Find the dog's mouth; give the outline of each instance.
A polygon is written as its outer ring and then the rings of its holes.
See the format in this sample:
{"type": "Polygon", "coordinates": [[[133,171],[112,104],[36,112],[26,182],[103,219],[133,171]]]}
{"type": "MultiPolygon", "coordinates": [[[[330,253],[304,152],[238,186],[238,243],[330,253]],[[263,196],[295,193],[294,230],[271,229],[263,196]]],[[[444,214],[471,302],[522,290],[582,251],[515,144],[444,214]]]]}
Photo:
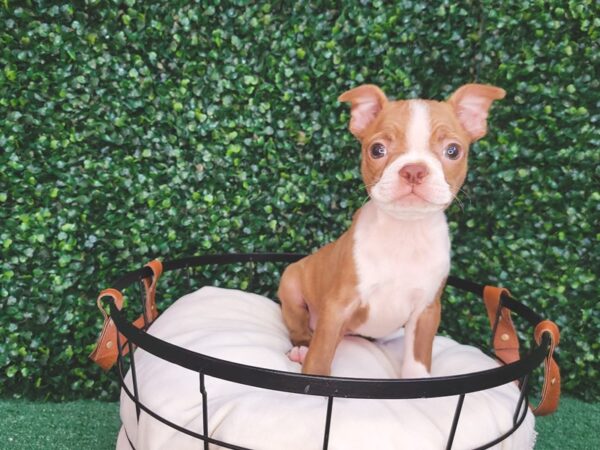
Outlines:
{"type": "Polygon", "coordinates": [[[424,207],[428,209],[433,206],[441,207],[446,206],[446,202],[442,202],[432,196],[415,189],[415,187],[411,187],[408,192],[402,192],[392,198],[392,202],[399,206],[403,206],[411,208],[415,208],[424,207]]]}
{"type": "Polygon", "coordinates": [[[402,202],[419,203],[419,202],[426,203],[434,203],[421,194],[417,192],[414,189],[409,192],[408,193],[403,195],[397,199],[398,202],[402,202]]]}
{"type": "Polygon", "coordinates": [[[442,181],[431,178],[421,183],[408,183],[402,182],[398,177],[382,177],[369,191],[369,195],[381,209],[399,218],[421,217],[444,210],[452,201],[453,195],[448,184],[442,181]]]}
{"type": "Polygon", "coordinates": [[[440,201],[443,200],[430,192],[421,192],[421,190],[413,187],[408,187],[407,189],[395,192],[394,194],[385,196],[372,196],[373,199],[380,208],[393,216],[401,219],[422,218],[432,213],[438,212],[444,210],[449,203],[440,201]]]}

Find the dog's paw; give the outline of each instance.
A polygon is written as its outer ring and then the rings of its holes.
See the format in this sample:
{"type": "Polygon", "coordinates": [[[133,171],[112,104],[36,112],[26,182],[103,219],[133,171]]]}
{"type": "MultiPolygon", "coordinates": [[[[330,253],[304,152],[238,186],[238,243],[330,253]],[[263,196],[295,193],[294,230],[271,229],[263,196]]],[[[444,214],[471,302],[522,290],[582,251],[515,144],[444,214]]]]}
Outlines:
{"type": "Polygon", "coordinates": [[[430,378],[431,376],[430,372],[427,369],[422,363],[416,361],[412,361],[412,362],[408,364],[404,364],[401,369],[401,378],[405,379],[412,378],[430,378]]]}
{"type": "Polygon", "coordinates": [[[307,353],[308,351],[308,347],[304,346],[294,346],[287,354],[288,358],[293,362],[300,363],[298,364],[303,364],[307,353]]]}

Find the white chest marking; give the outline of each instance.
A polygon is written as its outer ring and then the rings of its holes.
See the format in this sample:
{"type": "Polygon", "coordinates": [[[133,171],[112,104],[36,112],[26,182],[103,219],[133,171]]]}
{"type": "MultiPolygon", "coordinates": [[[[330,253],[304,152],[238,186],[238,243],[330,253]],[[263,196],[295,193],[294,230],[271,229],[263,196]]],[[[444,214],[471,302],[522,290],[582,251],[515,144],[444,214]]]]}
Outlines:
{"type": "Polygon", "coordinates": [[[352,331],[364,335],[377,338],[388,336],[406,324],[411,317],[417,317],[423,309],[433,301],[440,286],[448,273],[450,264],[450,243],[446,218],[442,211],[428,215],[426,218],[417,220],[396,220],[378,208],[371,200],[361,209],[354,236],[354,256],[358,278],[358,288],[361,304],[369,307],[367,321],[352,331]]]}

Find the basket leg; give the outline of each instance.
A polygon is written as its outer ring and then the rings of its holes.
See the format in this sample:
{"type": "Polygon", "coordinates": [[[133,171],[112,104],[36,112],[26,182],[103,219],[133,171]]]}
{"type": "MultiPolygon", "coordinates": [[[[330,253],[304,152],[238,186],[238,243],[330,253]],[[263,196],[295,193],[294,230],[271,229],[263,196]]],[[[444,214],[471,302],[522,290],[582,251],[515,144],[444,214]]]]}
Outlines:
{"type": "Polygon", "coordinates": [[[326,418],[325,428],[324,435],[323,450],[327,450],[328,446],[331,420],[333,403],[333,397],[329,396],[328,398],[326,418]]]}
{"type": "MultiPolygon", "coordinates": [[[[133,344],[129,340],[124,344],[128,346],[130,362],[130,368],[132,376],[133,387],[134,393],[134,400],[136,407],[136,414],[138,422],[141,413],[137,379],[134,356],[134,348],[133,344]]],[[[118,349],[117,362],[120,373],[121,378],[124,383],[124,362],[123,345],[121,341],[120,333],[117,332],[116,338],[117,348],[118,349]]]]}
{"type": "MultiPolygon", "coordinates": [[[[202,397],[203,431],[203,435],[206,439],[208,436],[208,432],[207,401],[207,393],[205,387],[205,377],[203,372],[199,372],[200,386],[200,390],[202,397]]],[[[204,450],[209,450],[209,445],[208,440],[205,439],[203,442],[204,446],[204,450]]]]}
{"type": "Polygon", "coordinates": [[[146,298],[145,291],[142,279],[140,277],[138,285],[139,286],[140,294],[144,324],[144,330],[147,330],[149,325],[148,313],[146,309],[146,298]]]}
{"type": "Polygon", "coordinates": [[[127,344],[129,348],[130,368],[132,375],[134,394],[136,406],[136,411],[138,422],[140,415],[141,412],[139,404],[140,402],[138,388],[136,369],[135,365],[134,350],[133,346],[129,340],[127,344]]]}
{"type": "Polygon", "coordinates": [[[516,425],[522,406],[526,399],[529,387],[528,383],[530,374],[528,372],[524,377],[521,385],[521,389],[519,398],[515,412],[513,418],[513,425],[516,425]]]}
{"type": "Polygon", "coordinates": [[[451,450],[456,431],[461,412],[462,408],[464,402],[465,394],[461,394],[459,397],[455,412],[449,437],[447,443],[446,450],[451,450]]]}

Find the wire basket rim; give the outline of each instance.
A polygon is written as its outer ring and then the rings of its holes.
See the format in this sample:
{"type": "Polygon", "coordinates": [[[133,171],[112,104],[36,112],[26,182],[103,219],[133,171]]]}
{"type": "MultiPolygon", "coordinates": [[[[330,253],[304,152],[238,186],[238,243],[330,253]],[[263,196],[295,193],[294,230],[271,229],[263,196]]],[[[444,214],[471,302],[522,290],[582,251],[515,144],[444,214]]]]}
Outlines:
{"type": "MultiPolygon", "coordinates": [[[[531,351],[515,362],[486,370],[457,375],[419,379],[387,379],[316,376],[256,367],[212,357],[164,341],[130,324],[111,298],[107,298],[111,317],[114,321],[118,331],[132,343],[159,358],[205,375],[245,385],[290,393],[331,397],[382,399],[397,399],[430,398],[457,395],[489,389],[521,379],[541,364],[548,353],[550,346],[550,336],[544,333],[539,344],[535,344],[531,351]]],[[[294,262],[305,255],[296,253],[230,253],[189,257],[163,262],[163,272],[204,265],[252,262],[294,262]]],[[[503,305],[524,318],[533,326],[543,320],[539,315],[513,298],[502,295],[503,305]]],[[[116,289],[121,290],[139,280],[153,276],[148,266],[125,274],[114,283],[116,289]]],[[[447,284],[476,294],[483,286],[470,281],[450,276],[447,284]]]]}

